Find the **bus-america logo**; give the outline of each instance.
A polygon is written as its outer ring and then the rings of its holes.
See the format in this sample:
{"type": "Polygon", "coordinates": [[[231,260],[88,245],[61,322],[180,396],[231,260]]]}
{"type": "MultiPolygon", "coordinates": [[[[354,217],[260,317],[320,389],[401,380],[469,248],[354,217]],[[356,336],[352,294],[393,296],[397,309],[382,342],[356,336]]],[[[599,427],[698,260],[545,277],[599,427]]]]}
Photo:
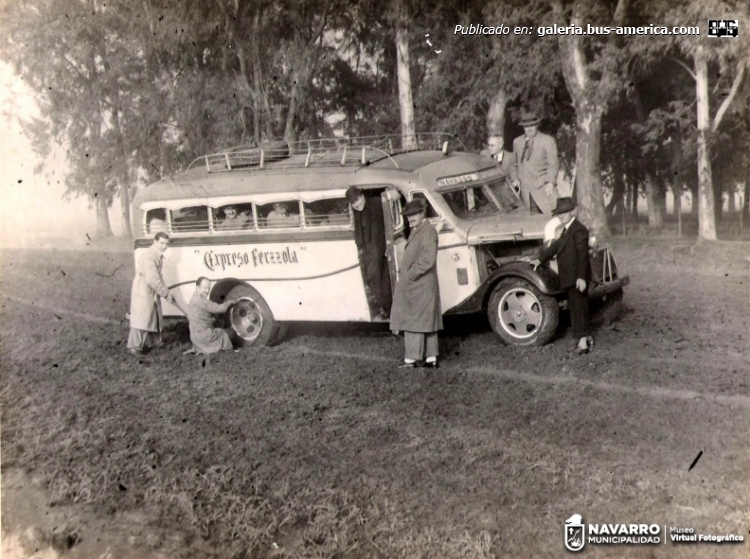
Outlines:
{"type": "Polygon", "coordinates": [[[591,544],[659,544],[661,528],[658,524],[592,524],[584,525],[582,515],[574,514],[565,521],[564,532],[564,542],[567,549],[571,551],[581,551],[587,542],[591,544]]]}

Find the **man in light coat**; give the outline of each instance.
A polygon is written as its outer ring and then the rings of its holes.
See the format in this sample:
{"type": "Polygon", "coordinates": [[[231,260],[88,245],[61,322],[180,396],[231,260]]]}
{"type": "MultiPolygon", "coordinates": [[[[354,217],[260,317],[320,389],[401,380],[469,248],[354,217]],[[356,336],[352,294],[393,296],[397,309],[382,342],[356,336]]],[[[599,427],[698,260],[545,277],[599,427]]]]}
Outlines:
{"type": "Polygon", "coordinates": [[[438,331],[443,327],[437,269],[436,264],[438,245],[438,234],[430,222],[425,218],[426,204],[422,198],[407,202],[402,212],[409,222],[411,232],[402,257],[399,280],[395,288],[390,326],[392,332],[404,331],[405,353],[403,368],[412,368],[420,366],[431,368],[438,368],[438,331]]]}
{"type": "Polygon", "coordinates": [[[551,215],[559,195],[556,187],[559,165],[557,145],[555,139],[538,131],[538,125],[541,119],[533,113],[523,113],[520,124],[524,129],[524,134],[513,141],[513,159],[510,169],[511,185],[515,188],[520,188],[520,194],[525,206],[531,209],[533,204],[545,215],[551,215]]]}
{"type": "Polygon", "coordinates": [[[142,355],[145,349],[162,346],[161,333],[163,320],[162,315],[160,298],[164,298],[174,304],[174,297],[169,291],[162,276],[163,256],[169,245],[169,236],[163,232],[158,232],[151,247],[140,255],[137,259],[131,293],[130,320],[130,330],[127,345],[127,351],[131,354],[138,356],[142,355]]]}
{"type": "Polygon", "coordinates": [[[187,311],[189,321],[190,339],[194,347],[186,353],[212,354],[224,350],[232,350],[233,346],[227,333],[224,329],[214,327],[214,315],[224,313],[236,300],[227,300],[221,304],[211,301],[208,297],[210,290],[210,279],[201,276],[196,283],[196,289],[189,303],[187,311]]]}

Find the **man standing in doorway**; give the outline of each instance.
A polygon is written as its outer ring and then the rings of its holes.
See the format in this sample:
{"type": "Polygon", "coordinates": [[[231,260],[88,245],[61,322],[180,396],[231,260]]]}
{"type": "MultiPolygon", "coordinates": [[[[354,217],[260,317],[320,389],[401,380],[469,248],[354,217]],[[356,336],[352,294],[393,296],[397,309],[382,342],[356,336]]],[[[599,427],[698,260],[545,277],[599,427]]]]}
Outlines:
{"type": "Polygon", "coordinates": [[[158,232],[155,236],[153,244],[138,257],[131,292],[130,321],[130,330],[127,345],[127,350],[130,354],[138,356],[142,355],[145,349],[162,346],[161,333],[163,323],[160,298],[164,298],[174,304],[174,297],[169,291],[162,276],[163,256],[169,245],[169,236],[163,232],[158,232]]]}
{"type": "Polygon", "coordinates": [[[379,198],[366,198],[359,188],[352,186],[346,192],[346,197],[353,210],[354,220],[355,240],[363,267],[369,299],[376,319],[381,320],[388,320],[392,299],[392,294],[386,253],[386,243],[383,210],[379,198]]]}
{"type": "Polygon", "coordinates": [[[534,113],[524,112],[519,124],[524,128],[524,134],[513,141],[513,160],[510,167],[511,185],[515,188],[520,188],[520,194],[525,206],[532,210],[536,208],[546,215],[552,215],[558,196],[556,185],[559,166],[557,146],[554,138],[538,131],[538,125],[541,119],[534,113]]]}

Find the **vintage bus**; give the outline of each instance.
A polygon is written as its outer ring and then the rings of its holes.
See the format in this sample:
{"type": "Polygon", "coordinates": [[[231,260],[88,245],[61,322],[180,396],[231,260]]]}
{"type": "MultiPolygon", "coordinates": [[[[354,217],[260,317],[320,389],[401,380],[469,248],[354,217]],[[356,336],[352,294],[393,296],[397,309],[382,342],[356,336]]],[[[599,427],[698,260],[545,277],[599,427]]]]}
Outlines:
{"type": "MultiPolygon", "coordinates": [[[[483,156],[452,150],[460,145],[456,139],[442,134],[420,134],[403,143],[400,136],[322,140],[265,148],[236,148],[198,158],[185,172],[148,186],[134,197],[132,215],[136,254],[151,245],[155,232],[166,231],[172,240],[164,264],[164,278],[182,307],[190,300],[197,277],[206,276],[212,280],[211,299],[220,303],[227,297],[240,300],[227,311],[228,326],[245,345],[278,343],[284,337],[284,323],[295,321],[382,322],[363,276],[363,264],[355,242],[353,212],[344,196],[348,187],[357,186],[371,203],[382,204],[391,286],[398,280],[400,259],[408,232],[401,211],[404,202],[419,198],[427,203],[427,217],[439,234],[438,269],[441,303],[444,314],[486,313],[496,334],[510,345],[542,345],[551,339],[557,327],[560,307],[565,304],[554,269],[542,267],[535,271],[529,262],[539,252],[548,218],[525,209],[495,163],[483,156]]],[[[609,246],[591,250],[594,279],[588,294],[592,299],[619,300],[628,278],[620,276],[609,246]]],[[[165,315],[180,316],[180,308],[166,303],[165,315]]]]}

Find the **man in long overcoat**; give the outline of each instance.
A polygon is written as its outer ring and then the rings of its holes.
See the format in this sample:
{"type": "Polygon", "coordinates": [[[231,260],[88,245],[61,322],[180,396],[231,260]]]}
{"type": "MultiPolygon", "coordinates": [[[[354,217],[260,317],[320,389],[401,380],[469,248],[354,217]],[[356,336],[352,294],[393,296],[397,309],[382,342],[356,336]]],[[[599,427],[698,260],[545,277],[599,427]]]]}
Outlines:
{"type": "Polygon", "coordinates": [[[438,368],[438,330],[443,328],[437,268],[438,234],[430,222],[425,218],[426,204],[424,200],[418,199],[407,203],[401,213],[409,220],[411,232],[405,247],[400,267],[400,276],[395,289],[390,326],[393,331],[404,331],[405,349],[404,367],[424,366],[434,368],[438,368]]]}
{"type": "Polygon", "coordinates": [[[190,339],[193,345],[193,352],[207,354],[216,353],[220,351],[233,349],[231,341],[225,329],[214,327],[214,315],[224,313],[236,301],[228,300],[221,304],[211,301],[208,297],[210,289],[210,279],[201,276],[196,283],[196,289],[190,301],[187,311],[189,323],[190,339]]]}
{"type": "Polygon", "coordinates": [[[130,320],[130,330],[127,345],[127,351],[134,355],[141,355],[145,349],[162,346],[161,333],[163,320],[162,315],[160,297],[174,303],[174,297],[169,291],[162,276],[163,256],[169,245],[169,236],[163,232],[158,232],[155,236],[153,244],[139,256],[136,262],[135,273],[131,291],[130,320]]]}
{"type": "Polygon", "coordinates": [[[554,138],[538,131],[538,125],[541,119],[533,113],[523,113],[520,124],[524,129],[524,134],[513,141],[513,159],[510,168],[511,185],[515,188],[520,187],[520,194],[525,206],[532,209],[532,200],[544,215],[551,215],[558,196],[556,184],[559,166],[558,153],[556,142],[554,138]]]}

